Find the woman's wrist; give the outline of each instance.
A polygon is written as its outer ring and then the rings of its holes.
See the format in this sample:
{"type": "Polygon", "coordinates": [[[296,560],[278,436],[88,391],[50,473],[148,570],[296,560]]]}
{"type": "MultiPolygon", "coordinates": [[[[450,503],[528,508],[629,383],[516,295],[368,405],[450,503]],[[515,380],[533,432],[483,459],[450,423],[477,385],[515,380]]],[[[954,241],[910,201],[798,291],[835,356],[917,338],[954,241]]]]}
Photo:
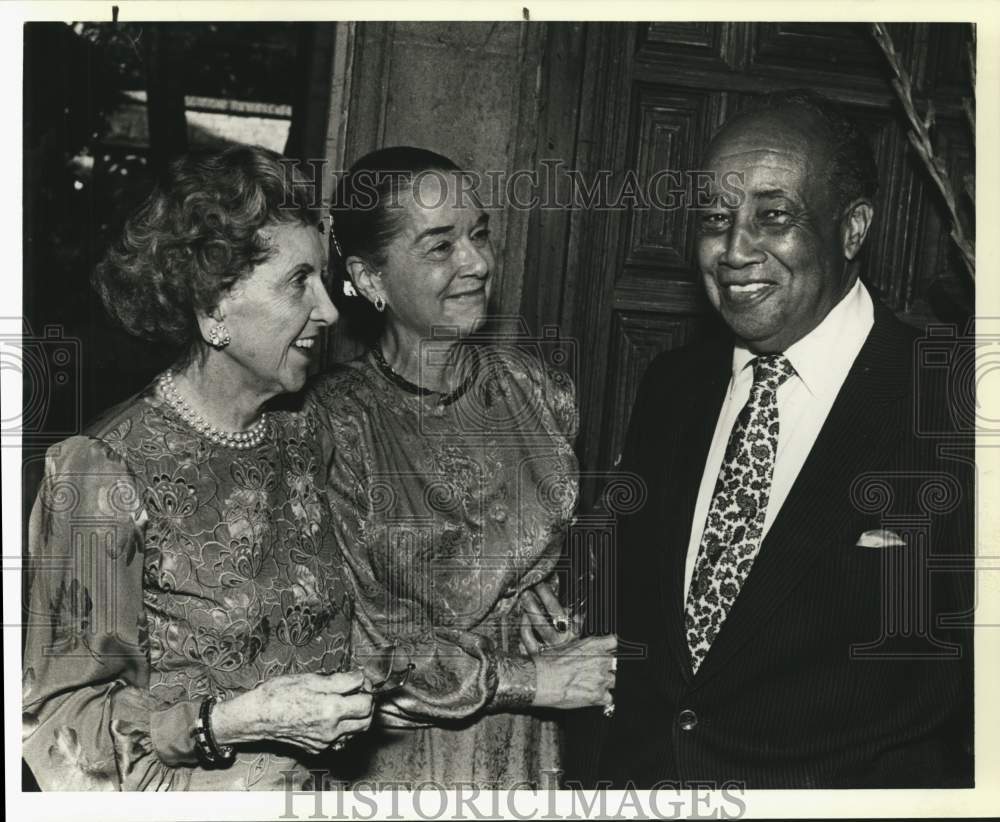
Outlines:
{"type": "Polygon", "coordinates": [[[514,712],[528,709],[534,704],[537,684],[537,675],[535,663],[531,658],[519,656],[515,657],[500,656],[497,661],[498,686],[490,706],[491,712],[514,712]]]}
{"type": "Polygon", "coordinates": [[[211,713],[211,731],[214,738],[221,746],[240,744],[252,741],[257,738],[254,726],[254,720],[256,713],[249,704],[253,699],[253,692],[249,691],[229,700],[217,702],[213,707],[211,713]]]}

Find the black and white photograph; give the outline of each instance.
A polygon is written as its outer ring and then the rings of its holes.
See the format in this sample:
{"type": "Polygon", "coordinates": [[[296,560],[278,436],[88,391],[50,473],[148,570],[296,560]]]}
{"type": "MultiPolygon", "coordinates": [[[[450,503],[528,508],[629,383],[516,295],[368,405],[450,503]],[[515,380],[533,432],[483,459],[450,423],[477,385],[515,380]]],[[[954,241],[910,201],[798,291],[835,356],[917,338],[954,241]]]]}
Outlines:
{"type": "Polygon", "coordinates": [[[995,686],[1000,523],[993,522],[1000,373],[997,271],[975,272],[994,249],[999,26],[974,4],[914,4],[884,15],[871,4],[794,19],[795,8],[722,5],[717,9],[605,9],[591,20],[587,6],[446,6],[408,20],[377,4],[135,4],[23,4],[8,18],[12,180],[6,187],[10,266],[2,316],[6,754],[10,818],[501,819],[987,816],[1000,812],[995,686]]]}

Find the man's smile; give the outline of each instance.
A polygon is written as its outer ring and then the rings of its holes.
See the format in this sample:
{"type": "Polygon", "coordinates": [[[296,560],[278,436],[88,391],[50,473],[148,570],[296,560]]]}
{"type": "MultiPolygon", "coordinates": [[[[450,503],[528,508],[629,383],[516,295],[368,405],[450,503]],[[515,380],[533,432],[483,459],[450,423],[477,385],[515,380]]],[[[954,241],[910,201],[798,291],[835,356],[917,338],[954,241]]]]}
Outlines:
{"type": "Polygon", "coordinates": [[[719,287],[727,304],[741,308],[751,307],[761,302],[768,297],[778,288],[778,284],[768,281],[754,281],[746,283],[733,283],[725,285],[720,284],[719,287]]]}

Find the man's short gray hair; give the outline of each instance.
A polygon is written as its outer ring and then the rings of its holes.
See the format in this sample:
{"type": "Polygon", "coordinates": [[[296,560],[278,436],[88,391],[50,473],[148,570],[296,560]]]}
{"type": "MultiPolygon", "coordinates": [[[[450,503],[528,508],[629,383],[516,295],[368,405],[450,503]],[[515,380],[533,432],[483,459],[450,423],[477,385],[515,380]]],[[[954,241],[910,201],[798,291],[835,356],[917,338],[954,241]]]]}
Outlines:
{"type": "Polygon", "coordinates": [[[878,171],[870,142],[853,118],[848,115],[842,106],[811,89],[804,88],[772,92],[752,99],[747,108],[728,121],[719,133],[727,132],[733,124],[766,112],[805,110],[819,118],[826,128],[828,142],[831,149],[831,161],[827,170],[828,183],[834,193],[838,208],[842,209],[860,198],[873,200],[878,190],[878,171]]]}

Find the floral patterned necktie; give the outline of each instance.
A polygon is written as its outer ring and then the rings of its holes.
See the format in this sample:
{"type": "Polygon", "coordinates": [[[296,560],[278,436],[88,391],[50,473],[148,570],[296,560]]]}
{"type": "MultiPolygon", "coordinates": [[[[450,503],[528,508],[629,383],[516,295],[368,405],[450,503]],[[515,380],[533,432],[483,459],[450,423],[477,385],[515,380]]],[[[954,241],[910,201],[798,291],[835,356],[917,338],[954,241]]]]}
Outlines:
{"type": "Polygon", "coordinates": [[[767,509],[777,447],[779,426],[776,396],[778,387],[796,372],[784,354],[759,356],[752,361],[754,376],[749,399],[739,414],[731,432],[702,535],[686,606],[685,626],[692,668],[696,673],[718,634],[749,573],[758,551],[767,509]]]}

